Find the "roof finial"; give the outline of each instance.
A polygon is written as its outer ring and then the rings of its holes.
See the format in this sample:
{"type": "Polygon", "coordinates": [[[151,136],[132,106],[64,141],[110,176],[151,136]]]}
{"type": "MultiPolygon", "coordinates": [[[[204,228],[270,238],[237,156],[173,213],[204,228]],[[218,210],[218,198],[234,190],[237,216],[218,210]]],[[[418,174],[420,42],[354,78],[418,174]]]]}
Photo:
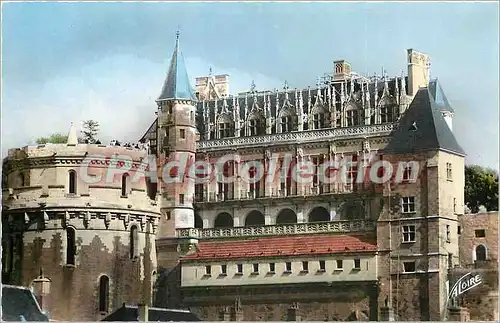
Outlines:
{"type": "Polygon", "coordinates": [[[316,84],[318,88],[319,89],[321,85],[321,79],[318,75],[317,79],[317,83],[316,84]]]}
{"type": "Polygon", "coordinates": [[[176,32],[176,39],[178,42],[180,34],[180,29],[179,26],[176,32]]]}
{"type": "Polygon", "coordinates": [[[209,76],[213,75],[212,74],[212,67],[209,67],[209,76]]]}
{"type": "Polygon", "coordinates": [[[255,92],[256,86],[254,80],[252,80],[250,91],[250,92],[254,93],[252,92],[255,92]]]}
{"type": "Polygon", "coordinates": [[[284,84],[283,90],[284,89],[286,92],[288,89],[288,83],[285,79],[284,84]]]}

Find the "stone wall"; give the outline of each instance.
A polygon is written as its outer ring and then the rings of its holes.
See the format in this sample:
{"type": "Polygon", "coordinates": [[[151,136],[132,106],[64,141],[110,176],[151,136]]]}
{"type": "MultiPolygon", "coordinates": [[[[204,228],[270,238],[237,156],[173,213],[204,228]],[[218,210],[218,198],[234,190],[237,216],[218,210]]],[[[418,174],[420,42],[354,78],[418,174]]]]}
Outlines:
{"type": "Polygon", "coordinates": [[[183,289],[184,295],[184,305],[188,307],[203,320],[212,321],[221,321],[225,314],[227,320],[235,320],[250,321],[287,321],[288,310],[293,307],[297,308],[296,313],[300,320],[311,321],[339,320],[344,321],[357,320],[366,321],[370,320],[374,321],[378,318],[377,305],[377,286],[367,283],[347,286],[332,284],[331,286],[308,284],[298,284],[292,288],[284,285],[276,285],[268,288],[250,289],[232,289],[222,288],[218,290],[207,290],[207,291],[183,289]],[[238,306],[240,310],[235,312],[238,306]],[[356,315],[359,319],[353,319],[356,315]]]}

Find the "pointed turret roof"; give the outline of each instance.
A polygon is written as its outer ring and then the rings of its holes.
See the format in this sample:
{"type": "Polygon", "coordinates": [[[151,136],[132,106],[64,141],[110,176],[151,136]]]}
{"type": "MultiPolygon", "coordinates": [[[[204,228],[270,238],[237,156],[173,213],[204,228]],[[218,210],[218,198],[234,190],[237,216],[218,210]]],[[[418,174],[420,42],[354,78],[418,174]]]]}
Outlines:
{"type": "Polygon", "coordinates": [[[170,63],[169,70],[160,95],[157,101],[180,99],[197,101],[190,83],[184,59],[179,47],[179,32],[176,33],[176,42],[173,54],[170,63]]]}
{"type": "Polygon", "coordinates": [[[76,145],[78,144],[78,140],[76,130],[74,126],[73,122],[71,122],[70,129],[68,135],[67,141],[67,145],[76,145]]]}
{"type": "Polygon", "coordinates": [[[441,111],[444,111],[454,113],[454,111],[449,102],[443,91],[439,82],[438,83],[438,79],[434,79],[429,82],[429,90],[435,102],[439,107],[441,111]]]}
{"type": "Polygon", "coordinates": [[[403,154],[420,152],[425,151],[441,150],[463,156],[465,156],[465,152],[460,146],[446,122],[441,112],[441,108],[435,101],[428,88],[420,88],[412,102],[401,118],[398,127],[391,135],[391,139],[384,152],[390,154],[403,154]]]}

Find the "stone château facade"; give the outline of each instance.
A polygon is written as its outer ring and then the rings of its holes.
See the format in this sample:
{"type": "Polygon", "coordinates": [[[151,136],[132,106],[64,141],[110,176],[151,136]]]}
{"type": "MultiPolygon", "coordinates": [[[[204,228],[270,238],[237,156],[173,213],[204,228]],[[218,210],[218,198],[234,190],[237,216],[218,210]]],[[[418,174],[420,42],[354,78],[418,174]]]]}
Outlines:
{"type": "Polygon", "coordinates": [[[58,320],[99,320],[110,311],[125,303],[137,303],[150,300],[157,270],[155,240],[160,214],[156,199],[149,199],[147,186],[144,181],[134,183],[128,175],[117,176],[109,182],[105,181],[106,171],[110,166],[110,157],[114,154],[125,154],[133,159],[133,168],[137,168],[146,152],[122,147],[110,147],[77,143],[75,130],[72,126],[67,144],[49,144],[10,150],[3,167],[3,195],[2,226],[3,259],[2,283],[31,286],[42,270],[45,277],[51,280],[50,292],[43,300],[43,305],[49,312],[51,318],[58,320]],[[99,155],[88,165],[88,174],[94,181],[85,181],[80,168],[87,155],[99,155]]]}
{"type": "MultiPolygon", "coordinates": [[[[429,79],[429,56],[411,49],[407,53],[407,75],[366,77],[353,72],[349,62],[335,60],[332,72],[319,79],[315,88],[298,89],[258,90],[254,85],[246,92],[231,96],[229,75],[211,75],[197,78],[193,91],[177,39],[170,67],[157,103],[157,117],[142,139],[158,160],[158,185],[148,179],[129,186],[127,177],[118,176],[112,185],[85,184],[71,174],[87,154],[125,154],[133,157],[134,165],[144,159],[146,152],[130,149],[76,144],[39,146],[13,150],[4,164],[4,244],[9,252],[3,277],[11,282],[29,286],[41,267],[54,286],[46,305],[55,319],[93,319],[126,303],[147,303],[162,307],[187,307],[204,320],[442,320],[448,319],[447,285],[449,269],[461,265],[459,219],[464,209],[464,152],[451,132],[454,112],[438,81],[429,79]],[[182,160],[205,162],[216,167],[210,181],[202,182],[181,174],[182,181],[165,183],[164,176],[179,176],[179,169],[163,172],[163,167],[182,160]],[[308,164],[316,171],[326,162],[348,161],[356,162],[344,171],[328,169],[344,180],[325,184],[316,174],[307,182],[296,182],[297,166],[308,164]],[[395,166],[386,183],[375,183],[368,179],[370,173],[382,177],[386,174],[372,165],[379,160],[395,166]],[[260,172],[272,180],[251,180],[260,172]],[[235,179],[229,183],[221,182],[222,176],[235,179]],[[401,174],[402,182],[393,180],[401,174]]],[[[109,166],[105,157],[91,165],[91,174],[109,166]]]]}

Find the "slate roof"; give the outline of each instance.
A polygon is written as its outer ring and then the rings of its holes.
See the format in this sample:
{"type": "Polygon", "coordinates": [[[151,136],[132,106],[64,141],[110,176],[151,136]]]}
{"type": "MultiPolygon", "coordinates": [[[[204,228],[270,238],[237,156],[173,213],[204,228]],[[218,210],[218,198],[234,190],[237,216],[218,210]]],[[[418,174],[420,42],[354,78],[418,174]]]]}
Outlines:
{"type": "MultiPolygon", "coordinates": [[[[265,116],[268,112],[270,117],[276,117],[280,110],[286,106],[295,113],[301,109],[305,115],[314,107],[318,99],[318,87],[304,89],[285,89],[278,91],[266,91],[242,93],[235,96],[229,96],[225,98],[198,101],[196,113],[198,130],[203,136],[207,125],[203,118],[204,114],[204,110],[208,110],[209,118],[210,122],[215,122],[215,110],[219,116],[225,112],[233,119],[235,108],[237,109],[237,114],[241,120],[247,120],[247,116],[255,107],[257,112],[265,116]]],[[[384,90],[385,84],[383,80],[379,80],[376,85],[377,91],[378,103],[382,98],[386,98],[393,102],[397,96],[398,98],[402,93],[403,86],[402,77],[387,79],[387,85],[388,95],[384,96],[384,90]]],[[[340,100],[342,94],[341,83],[332,84],[330,90],[332,99],[334,90],[337,103],[335,109],[339,112],[341,107],[340,100]]],[[[322,106],[328,110],[333,104],[328,97],[328,89],[327,85],[319,86],[319,91],[323,103],[322,106]]],[[[361,85],[356,79],[353,83],[354,100],[351,100],[361,110],[361,85]]],[[[371,81],[368,85],[370,96],[370,104],[374,109],[375,95],[375,82],[371,81]]],[[[351,90],[351,83],[348,81],[344,90],[345,101],[349,101],[351,90]]],[[[407,95],[408,87],[405,85],[405,94],[407,95]]],[[[405,84],[407,84],[407,77],[404,77],[405,84]]]]}
{"type": "MultiPolygon", "coordinates": [[[[202,321],[195,315],[187,310],[168,309],[160,308],[149,308],[148,317],[148,322],[168,322],[170,321],[175,322],[198,321],[202,321]]],[[[138,321],[138,306],[130,306],[124,304],[124,305],[100,321],[138,321]]]]}
{"type": "Polygon", "coordinates": [[[200,241],[198,244],[198,251],[194,254],[183,257],[181,261],[196,260],[233,259],[237,258],[241,259],[248,258],[264,257],[309,256],[316,256],[334,254],[373,252],[377,250],[376,237],[372,235],[294,235],[290,236],[274,237],[250,238],[242,240],[228,241],[200,241]]]}
{"type": "Polygon", "coordinates": [[[173,54],[171,60],[169,70],[160,95],[157,101],[176,99],[183,99],[197,101],[190,83],[184,59],[179,47],[179,34],[177,34],[176,42],[173,54]]]}
{"type": "Polygon", "coordinates": [[[33,294],[29,289],[20,286],[2,285],[2,316],[1,321],[21,321],[21,315],[25,321],[49,322],[48,317],[43,313],[36,300],[33,294]]]}
{"type": "Polygon", "coordinates": [[[437,78],[432,80],[429,83],[429,90],[435,102],[439,107],[441,111],[445,111],[449,112],[454,113],[454,111],[449,102],[441,87],[441,86],[437,78]]]}
{"type": "Polygon", "coordinates": [[[436,103],[429,88],[420,88],[412,102],[401,118],[397,128],[390,136],[391,140],[384,150],[385,153],[392,154],[403,154],[427,151],[441,150],[457,154],[461,156],[465,156],[465,152],[460,146],[452,132],[448,126],[442,114],[440,106],[436,103]]]}

